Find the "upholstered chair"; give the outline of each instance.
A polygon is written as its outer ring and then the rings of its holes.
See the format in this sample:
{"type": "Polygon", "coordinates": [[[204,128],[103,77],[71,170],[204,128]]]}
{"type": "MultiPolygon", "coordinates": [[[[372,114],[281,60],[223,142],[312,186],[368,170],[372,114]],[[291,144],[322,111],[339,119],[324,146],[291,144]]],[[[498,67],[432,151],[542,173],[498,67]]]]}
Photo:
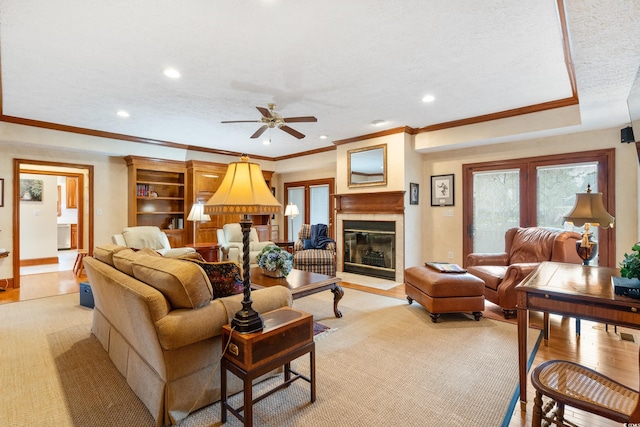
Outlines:
{"type": "MultiPolygon", "coordinates": [[[[243,265],[243,235],[241,227],[239,223],[230,223],[223,226],[223,233],[218,235],[218,243],[221,244],[221,253],[224,257],[220,259],[236,262],[241,266],[243,265]],[[224,242],[219,241],[223,238],[224,242]]],[[[249,248],[250,266],[253,267],[257,266],[256,256],[267,246],[273,246],[276,244],[268,240],[260,242],[256,229],[252,227],[250,231],[250,239],[249,248]]]]}
{"type": "Polygon", "coordinates": [[[155,226],[136,226],[125,228],[121,234],[112,235],[112,243],[129,248],[136,249],[150,248],[167,257],[178,257],[186,254],[195,252],[194,248],[187,247],[177,248],[172,248],[168,239],[166,233],[162,232],[160,228],[155,226]]]}
{"type": "Polygon", "coordinates": [[[557,229],[538,227],[523,228],[515,227],[508,230],[505,234],[505,251],[500,253],[472,253],[467,256],[466,268],[469,273],[482,279],[485,283],[485,299],[499,305],[502,309],[506,320],[516,312],[516,292],[515,287],[533,271],[542,261],[551,261],[581,264],[582,262],[576,251],[576,242],[582,238],[579,233],[557,229]]]}
{"type": "Polygon", "coordinates": [[[311,248],[309,244],[311,237],[311,224],[303,224],[299,232],[298,239],[294,245],[294,268],[301,270],[308,271],[335,277],[336,273],[336,247],[335,242],[329,242],[324,249],[311,248]]]}

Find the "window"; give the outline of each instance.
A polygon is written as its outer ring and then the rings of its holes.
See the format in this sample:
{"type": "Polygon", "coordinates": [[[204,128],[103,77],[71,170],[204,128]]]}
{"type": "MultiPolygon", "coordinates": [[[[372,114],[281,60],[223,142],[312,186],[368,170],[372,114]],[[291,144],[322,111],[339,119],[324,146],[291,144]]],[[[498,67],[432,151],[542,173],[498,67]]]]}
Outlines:
{"type": "Polygon", "coordinates": [[[328,235],[333,237],[333,215],[331,195],[334,191],[334,178],[326,179],[285,183],[285,204],[293,203],[296,204],[300,213],[292,222],[290,218],[285,218],[285,236],[293,241],[297,240],[299,231],[302,224],[328,224],[328,235]]]}
{"type": "MultiPolygon", "coordinates": [[[[507,229],[517,226],[541,226],[567,229],[582,233],[584,228],[563,224],[562,218],[573,208],[576,193],[585,192],[589,184],[593,192],[602,191],[606,209],[613,215],[615,191],[613,162],[614,150],[600,150],[589,152],[463,165],[464,211],[463,223],[466,231],[463,241],[464,255],[473,252],[504,252],[504,235],[507,229]]],[[[592,228],[594,239],[600,243],[598,257],[591,265],[615,266],[614,240],[615,232],[592,228]]]]}

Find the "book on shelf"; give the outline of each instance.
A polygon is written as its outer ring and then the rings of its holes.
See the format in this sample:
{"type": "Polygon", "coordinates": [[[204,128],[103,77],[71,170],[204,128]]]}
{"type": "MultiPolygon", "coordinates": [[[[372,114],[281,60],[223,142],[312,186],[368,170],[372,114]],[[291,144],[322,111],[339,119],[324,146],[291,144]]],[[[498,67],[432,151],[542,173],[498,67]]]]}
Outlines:
{"type": "Polygon", "coordinates": [[[425,262],[425,265],[438,271],[444,273],[457,273],[459,274],[468,272],[467,270],[454,263],[438,262],[425,262]]]}

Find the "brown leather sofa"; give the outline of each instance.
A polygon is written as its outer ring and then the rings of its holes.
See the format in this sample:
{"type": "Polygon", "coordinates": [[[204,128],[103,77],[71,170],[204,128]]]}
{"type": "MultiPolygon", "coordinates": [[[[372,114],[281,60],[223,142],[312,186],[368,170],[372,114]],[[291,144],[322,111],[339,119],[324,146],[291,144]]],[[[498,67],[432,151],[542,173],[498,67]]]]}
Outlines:
{"type": "Polygon", "coordinates": [[[515,287],[524,279],[543,261],[551,261],[581,264],[582,260],[578,256],[576,250],[576,242],[581,239],[581,235],[575,232],[539,227],[532,227],[526,228],[516,227],[508,230],[505,234],[505,251],[501,253],[472,253],[467,255],[466,269],[470,273],[482,279],[485,283],[485,299],[499,305],[502,309],[506,319],[516,312],[516,294],[515,287]]]}

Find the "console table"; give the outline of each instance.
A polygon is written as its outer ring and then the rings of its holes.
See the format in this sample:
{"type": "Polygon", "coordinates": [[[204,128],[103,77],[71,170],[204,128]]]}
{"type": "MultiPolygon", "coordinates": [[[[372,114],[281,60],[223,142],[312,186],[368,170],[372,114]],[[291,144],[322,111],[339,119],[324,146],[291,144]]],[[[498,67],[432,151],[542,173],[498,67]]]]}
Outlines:
{"type": "Polygon", "coordinates": [[[523,408],[526,404],[527,370],[527,343],[529,323],[529,310],[545,312],[544,335],[548,339],[549,323],[549,313],[623,326],[640,329],[640,300],[614,294],[614,290],[611,278],[619,275],[619,270],[614,268],[585,266],[574,264],[551,262],[544,262],[517,287],[519,380],[520,384],[520,400],[523,408]]]}

